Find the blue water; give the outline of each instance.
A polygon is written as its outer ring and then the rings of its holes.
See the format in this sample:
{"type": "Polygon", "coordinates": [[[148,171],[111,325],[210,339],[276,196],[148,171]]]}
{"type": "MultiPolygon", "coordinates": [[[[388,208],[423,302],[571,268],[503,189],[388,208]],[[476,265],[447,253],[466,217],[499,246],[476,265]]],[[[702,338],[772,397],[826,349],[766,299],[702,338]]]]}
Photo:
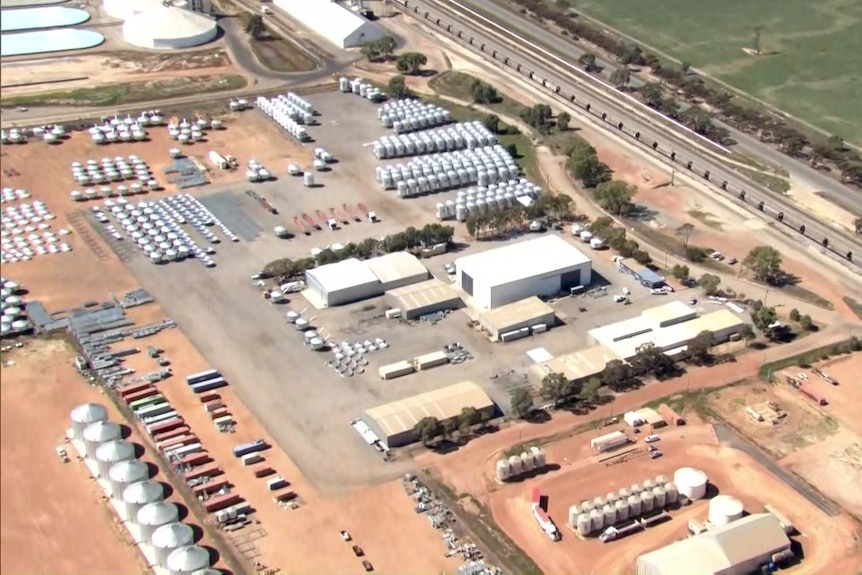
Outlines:
{"type": "Polygon", "coordinates": [[[101,34],[92,31],[71,29],[65,29],[7,34],[0,35],[0,56],[4,57],[83,49],[95,47],[103,43],[105,39],[101,34]]]}
{"type": "Polygon", "coordinates": [[[57,6],[34,8],[12,9],[3,10],[0,16],[0,31],[8,32],[77,25],[89,20],[90,16],[85,10],[57,6]]]}

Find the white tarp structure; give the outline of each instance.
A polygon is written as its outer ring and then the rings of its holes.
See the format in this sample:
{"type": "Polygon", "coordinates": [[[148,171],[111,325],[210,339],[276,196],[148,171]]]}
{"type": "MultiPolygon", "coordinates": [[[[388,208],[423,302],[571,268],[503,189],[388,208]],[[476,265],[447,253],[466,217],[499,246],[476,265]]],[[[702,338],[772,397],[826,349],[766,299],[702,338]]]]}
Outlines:
{"type": "Polygon", "coordinates": [[[210,41],[216,37],[218,29],[215,19],[203,14],[178,7],[158,5],[140,13],[131,16],[122,24],[123,36],[128,43],[138,47],[150,49],[179,49],[197,46],[210,41]]]}
{"type": "Polygon", "coordinates": [[[378,25],[367,20],[358,14],[330,0],[274,0],[275,5],[306,27],[342,49],[360,46],[365,43],[386,36],[386,32],[378,25]]]}

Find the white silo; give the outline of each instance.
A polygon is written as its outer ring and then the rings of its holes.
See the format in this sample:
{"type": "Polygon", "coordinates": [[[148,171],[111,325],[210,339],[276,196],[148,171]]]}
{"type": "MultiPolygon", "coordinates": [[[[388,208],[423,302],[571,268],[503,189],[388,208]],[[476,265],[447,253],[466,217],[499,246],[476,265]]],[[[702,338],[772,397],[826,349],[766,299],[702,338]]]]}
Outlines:
{"type": "Polygon", "coordinates": [[[618,492],[618,499],[623,501],[627,501],[629,496],[632,494],[628,488],[621,488],[618,492]]]}
{"type": "Polygon", "coordinates": [[[629,488],[632,495],[639,495],[643,490],[642,484],[636,483],[629,488]]]}
{"type": "Polygon", "coordinates": [[[679,497],[679,493],[678,489],[676,485],[672,483],[666,483],[665,487],[667,494],[667,504],[672,505],[678,503],[679,497]]]}
{"type": "Polygon", "coordinates": [[[572,505],[569,509],[568,514],[568,522],[571,527],[577,528],[577,518],[581,515],[582,511],[580,506],[576,505],[572,505]]]}
{"type": "Polygon", "coordinates": [[[162,501],[164,497],[164,491],[163,487],[160,483],[150,480],[145,480],[130,484],[124,489],[122,498],[126,511],[126,518],[133,522],[137,522],[138,511],[147,504],[162,501]]]}
{"type": "Polygon", "coordinates": [[[219,570],[211,568],[205,568],[193,572],[191,575],[223,575],[223,573],[219,570]]]}
{"type": "Polygon", "coordinates": [[[659,486],[664,487],[669,481],[666,475],[659,475],[655,478],[655,482],[656,486],[659,486]]]}
{"type": "Polygon", "coordinates": [[[616,492],[610,492],[605,496],[605,500],[607,504],[611,504],[611,505],[615,504],[618,499],[618,496],[616,492]]]}
{"type": "Polygon", "coordinates": [[[509,458],[511,470],[511,476],[516,476],[522,474],[521,457],[514,455],[509,458]]]}
{"type": "Polygon", "coordinates": [[[676,484],[679,494],[684,496],[691,500],[697,500],[703,498],[706,494],[706,489],[708,481],[706,475],[703,471],[689,467],[684,467],[677,470],[674,474],[674,484],[676,484]]]}
{"type": "Polygon", "coordinates": [[[660,486],[656,486],[652,491],[655,499],[655,509],[662,509],[666,506],[667,502],[667,496],[666,489],[660,486]]]}
{"type": "Polygon", "coordinates": [[[96,422],[106,422],[108,419],[108,410],[102,405],[94,403],[87,403],[75,407],[71,412],[70,417],[72,421],[73,437],[77,440],[83,440],[83,431],[89,425],[96,422]]]}
{"type": "Polygon", "coordinates": [[[497,478],[501,481],[506,481],[510,476],[510,465],[508,459],[503,458],[497,462],[497,478]]]}
{"type": "Polygon", "coordinates": [[[638,495],[631,495],[628,500],[629,510],[629,517],[634,518],[640,516],[642,513],[642,505],[639,493],[638,495]]]}
{"type": "Polygon", "coordinates": [[[616,500],[615,506],[617,518],[618,521],[624,521],[628,519],[629,515],[629,506],[627,500],[621,500],[616,500]]]}
{"type": "Polygon", "coordinates": [[[617,520],[616,515],[616,509],[614,505],[609,504],[604,506],[602,510],[603,516],[603,523],[604,527],[609,527],[615,524],[617,520]]]}
{"type": "Polygon", "coordinates": [[[652,491],[652,490],[655,486],[654,482],[652,480],[648,479],[642,483],[642,491],[652,491]]]}
{"type": "Polygon", "coordinates": [[[593,499],[593,504],[596,509],[601,509],[606,503],[605,499],[602,497],[597,497],[593,499]]]}
{"type": "Polygon", "coordinates": [[[107,480],[110,467],[119,462],[134,459],[135,455],[135,448],[133,444],[123,440],[115,440],[104,443],[96,448],[95,457],[98,467],[98,477],[107,480]]]}
{"type": "Polygon", "coordinates": [[[601,510],[597,509],[593,509],[590,513],[591,527],[591,531],[597,531],[602,529],[604,522],[604,516],[601,510]]]}
{"type": "Polygon", "coordinates": [[[709,506],[708,517],[709,522],[716,526],[723,526],[742,517],[744,509],[742,502],[734,497],[726,495],[719,495],[710,500],[709,506]]]}
{"type": "Polygon", "coordinates": [[[123,492],[130,484],[145,480],[149,478],[149,470],[147,464],[136,460],[130,460],[126,461],[122,461],[111,466],[108,472],[108,478],[110,482],[112,498],[117,500],[121,500],[123,492]]]}
{"type": "Polygon", "coordinates": [[[592,530],[592,523],[591,518],[589,514],[584,513],[577,516],[577,527],[578,533],[582,536],[587,536],[592,530]]]}
{"type": "Polygon", "coordinates": [[[82,434],[87,458],[93,460],[95,459],[97,448],[103,444],[112,441],[118,440],[122,438],[122,430],[119,425],[108,422],[96,422],[87,426],[84,430],[82,434]]]}
{"type": "Polygon", "coordinates": [[[210,567],[210,556],[208,551],[201,547],[197,546],[186,546],[175,550],[167,557],[167,569],[171,575],[191,575],[196,571],[210,567]]]}
{"type": "Polygon", "coordinates": [[[149,545],[152,540],[152,536],[156,529],[164,525],[177,522],[179,519],[179,511],[177,507],[174,503],[162,501],[147,504],[140,509],[137,514],[137,522],[141,531],[141,540],[149,545]]]}
{"type": "Polygon", "coordinates": [[[159,527],[153,532],[152,539],[152,544],[155,555],[155,564],[163,568],[167,568],[167,562],[168,558],[172,552],[182,547],[192,545],[194,541],[194,533],[192,528],[188,525],[179,522],[175,522],[159,527]]]}
{"type": "Polygon", "coordinates": [[[531,472],[534,468],[534,461],[531,453],[525,451],[521,453],[521,467],[524,472],[531,472]]]}

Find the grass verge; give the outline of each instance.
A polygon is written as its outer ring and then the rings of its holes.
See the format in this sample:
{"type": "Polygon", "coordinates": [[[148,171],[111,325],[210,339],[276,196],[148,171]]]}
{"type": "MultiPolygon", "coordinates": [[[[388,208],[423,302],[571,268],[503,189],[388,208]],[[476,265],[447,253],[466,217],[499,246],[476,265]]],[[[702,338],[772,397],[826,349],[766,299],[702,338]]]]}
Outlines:
{"type": "Polygon", "coordinates": [[[716,419],[722,419],[718,413],[709,405],[709,395],[720,391],[726,389],[750,383],[749,378],[744,378],[719,387],[693,390],[666,396],[645,404],[645,407],[650,407],[657,410],[661,404],[666,404],[677,413],[682,415],[687,411],[694,411],[700,418],[705,420],[716,419]]]}
{"type": "MultiPolygon", "coordinates": [[[[446,71],[434,77],[429,83],[429,87],[437,93],[472,102],[472,84],[478,80],[471,75],[456,71],[446,71]]],[[[526,108],[524,105],[500,93],[500,100],[493,104],[487,104],[483,106],[495,111],[496,113],[518,118],[526,108]]]]}
{"type": "MultiPolygon", "coordinates": [[[[636,234],[643,238],[651,247],[687,261],[682,241],[654,229],[647,225],[640,223],[626,221],[634,230],[636,234]]],[[[721,273],[733,273],[732,267],[711,258],[707,258],[699,262],[691,262],[692,264],[721,273]]],[[[665,269],[669,267],[664,258],[654,253],[655,258],[653,263],[665,269]]]]}
{"type": "Polygon", "coordinates": [[[0,104],[11,107],[18,106],[110,106],[233,90],[244,88],[248,83],[247,79],[240,75],[202,75],[181,77],[154,81],[145,81],[109,84],[90,88],[82,88],[70,90],[54,91],[4,98],[0,97],[0,104]]]}
{"type": "Polygon", "coordinates": [[[289,40],[271,35],[266,36],[249,41],[249,47],[261,64],[272,71],[288,73],[312,71],[318,67],[317,63],[299,47],[289,40]]]}
{"type": "Polygon", "coordinates": [[[789,296],[811,304],[817,307],[830,311],[834,310],[834,304],[830,301],[824,298],[818,294],[799,285],[790,285],[780,288],[780,291],[789,296]]]}
{"type": "Polygon", "coordinates": [[[837,355],[845,355],[862,349],[862,340],[854,336],[846,340],[832,344],[816,348],[808,351],[793,355],[771,362],[763,364],[758,371],[758,376],[765,381],[769,381],[775,372],[791,366],[804,366],[811,365],[818,361],[828,359],[832,356],[837,355]]]}
{"type": "Polygon", "coordinates": [[[859,319],[862,319],[862,303],[848,296],[844,296],[843,299],[844,302],[859,319]]]}
{"type": "Polygon", "coordinates": [[[745,177],[765,187],[770,191],[786,195],[790,189],[790,183],[787,179],[753,169],[749,169],[738,166],[732,166],[731,169],[745,177]]]}

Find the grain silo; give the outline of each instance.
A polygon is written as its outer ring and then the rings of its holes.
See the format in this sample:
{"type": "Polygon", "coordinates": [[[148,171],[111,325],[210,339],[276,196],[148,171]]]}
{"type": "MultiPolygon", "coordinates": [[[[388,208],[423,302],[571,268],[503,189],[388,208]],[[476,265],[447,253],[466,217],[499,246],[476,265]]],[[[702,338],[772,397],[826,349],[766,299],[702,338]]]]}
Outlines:
{"type": "Polygon", "coordinates": [[[655,499],[655,509],[662,509],[666,506],[667,502],[667,496],[666,489],[660,486],[656,486],[652,491],[655,499]]]}
{"type": "Polygon", "coordinates": [[[642,491],[652,491],[652,490],[655,486],[654,482],[652,480],[648,479],[642,483],[642,491]]]}
{"type": "Polygon", "coordinates": [[[157,528],[153,533],[152,538],[152,545],[155,555],[155,564],[166,569],[168,558],[172,552],[182,547],[192,545],[194,541],[194,533],[192,528],[188,525],[178,522],[174,522],[157,528]]]}
{"type": "Polygon", "coordinates": [[[640,495],[642,513],[649,513],[654,509],[655,505],[655,498],[652,491],[643,491],[640,495]]]}
{"type": "Polygon", "coordinates": [[[619,521],[626,521],[629,517],[629,506],[627,500],[617,500],[615,504],[617,519],[619,521]]]}
{"type": "Polygon", "coordinates": [[[505,481],[509,479],[511,474],[511,467],[508,459],[504,459],[498,460],[496,467],[497,474],[497,478],[501,481],[505,481]]]}
{"type": "Polygon", "coordinates": [[[186,546],[175,550],[167,557],[167,569],[171,575],[191,575],[196,571],[210,567],[210,556],[208,551],[201,547],[197,546],[186,546]]]}
{"type": "Polygon", "coordinates": [[[573,505],[569,507],[568,516],[568,522],[571,527],[576,528],[577,526],[577,519],[580,514],[581,516],[582,510],[579,505],[573,505]]]}
{"type": "Polygon", "coordinates": [[[83,431],[82,436],[86,453],[86,457],[91,460],[95,460],[97,448],[105,443],[121,439],[122,437],[122,430],[118,424],[99,421],[88,425],[83,431]]]}
{"type": "Polygon", "coordinates": [[[642,506],[640,496],[639,494],[630,496],[628,500],[629,510],[629,517],[632,518],[639,517],[642,513],[642,506]]]}
{"type": "Polygon", "coordinates": [[[578,532],[581,536],[585,536],[589,535],[592,530],[592,523],[590,515],[586,513],[578,515],[576,525],[578,532]]]}
{"type": "Polygon", "coordinates": [[[131,460],[135,458],[135,446],[127,441],[121,440],[113,440],[98,446],[95,452],[95,457],[98,467],[98,477],[102,479],[108,479],[108,473],[111,467],[116,463],[123,461],[131,460]]]}
{"type": "Polygon", "coordinates": [[[511,473],[510,477],[519,476],[522,472],[521,460],[519,456],[513,455],[509,458],[511,473]]]}
{"type": "Polygon", "coordinates": [[[193,572],[191,575],[223,575],[223,573],[219,570],[211,568],[205,568],[193,572]]]}
{"type": "Polygon", "coordinates": [[[664,487],[669,481],[666,475],[658,475],[655,479],[655,484],[658,486],[664,487]]]}
{"type": "Polygon", "coordinates": [[[130,484],[145,480],[149,478],[149,469],[146,463],[135,460],[122,461],[111,466],[108,472],[108,479],[110,482],[112,498],[120,501],[122,497],[123,492],[130,484]]]}
{"type": "Polygon", "coordinates": [[[164,497],[164,488],[160,483],[150,480],[145,480],[130,484],[124,489],[122,500],[125,506],[127,519],[133,522],[137,522],[138,511],[144,506],[151,503],[162,501],[164,497]]]}
{"type": "Polygon", "coordinates": [[[616,513],[616,509],[614,505],[608,504],[603,507],[602,511],[603,517],[603,523],[604,527],[609,527],[615,524],[617,520],[616,513]]]}
{"type": "Polygon", "coordinates": [[[744,509],[744,507],[740,500],[734,497],[726,495],[718,495],[709,501],[708,521],[717,527],[725,525],[742,517],[744,509]]]}
{"type": "Polygon", "coordinates": [[[612,505],[616,503],[616,502],[619,498],[617,492],[610,492],[605,496],[605,500],[607,504],[611,504],[612,505]]]}
{"type": "Polygon", "coordinates": [[[584,501],[580,504],[581,512],[584,513],[588,513],[593,510],[596,506],[591,502],[593,501],[584,501]]]}
{"type": "Polygon", "coordinates": [[[601,509],[606,503],[605,499],[602,497],[597,497],[593,499],[593,504],[596,509],[601,509]]]}
{"type": "Polygon", "coordinates": [[[630,495],[631,495],[631,491],[627,488],[621,488],[618,492],[618,499],[620,500],[627,501],[630,495]]]}
{"type": "Polygon", "coordinates": [[[76,407],[71,411],[70,416],[72,422],[73,438],[80,441],[83,441],[83,431],[89,425],[96,422],[106,422],[108,419],[108,410],[102,405],[94,403],[86,403],[76,407]]]}
{"type": "Polygon", "coordinates": [[[534,460],[534,465],[536,469],[541,469],[545,467],[546,463],[546,456],[543,450],[539,447],[533,446],[531,450],[534,460]]]}
{"type": "Polygon", "coordinates": [[[630,487],[630,491],[632,495],[639,495],[643,490],[642,484],[636,483],[630,487]]]}
{"type": "Polygon", "coordinates": [[[531,453],[526,451],[521,453],[521,467],[524,472],[531,472],[534,468],[534,461],[531,453]]]}
{"type": "Polygon", "coordinates": [[[152,536],[156,529],[164,525],[177,522],[179,519],[179,511],[177,507],[174,503],[163,501],[148,504],[144,506],[138,511],[137,520],[141,533],[141,540],[149,545],[152,540],[152,536]]]}
{"type": "Polygon", "coordinates": [[[677,470],[674,474],[674,478],[673,482],[677,487],[679,494],[684,496],[693,501],[694,500],[702,499],[706,495],[707,477],[703,471],[689,467],[684,467],[677,470]]]}
{"type": "Polygon", "coordinates": [[[677,504],[679,500],[679,493],[678,489],[676,485],[672,483],[666,483],[665,487],[667,494],[667,504],[672,505],[677,504]]]}

